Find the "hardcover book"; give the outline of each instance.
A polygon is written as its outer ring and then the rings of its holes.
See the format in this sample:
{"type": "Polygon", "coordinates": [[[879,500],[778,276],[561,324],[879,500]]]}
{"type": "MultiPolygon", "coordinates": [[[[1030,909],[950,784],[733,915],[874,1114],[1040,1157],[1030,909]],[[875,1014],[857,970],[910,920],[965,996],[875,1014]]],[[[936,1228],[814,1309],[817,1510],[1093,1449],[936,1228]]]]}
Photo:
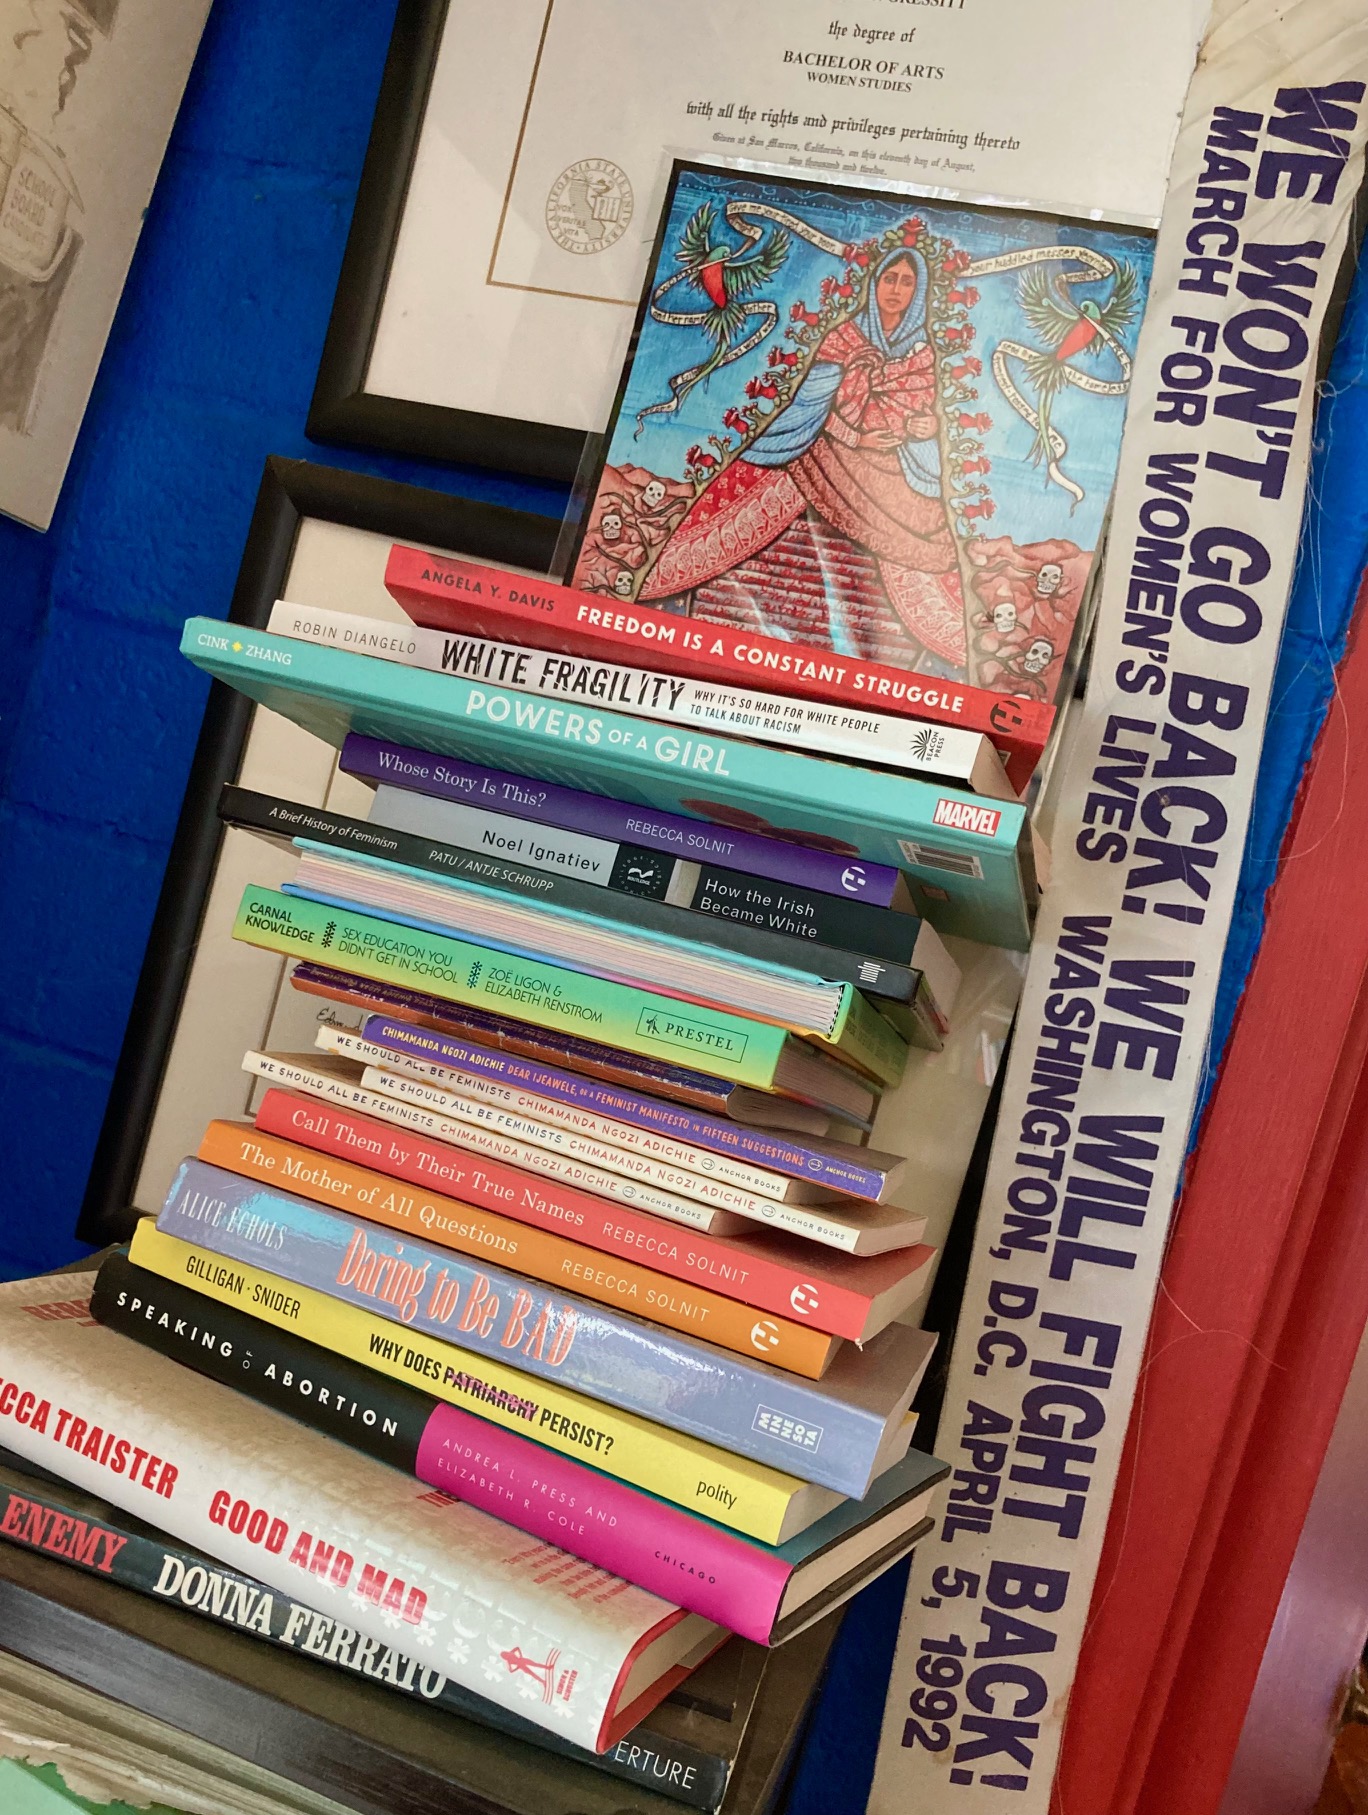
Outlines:
{"type": "Polygon", "coordinates": [[[397,1182],[390,1175],[274,1137],[259,1125],[214,1120],[207,1129],[195,1156],[205,1163],[402,1232],[426,1235],[431,1242],[470,1256],[494,1255],[514,1272],[706,1340],[741,1355],[761,1353],[775,1365],[808,1378],[822,1377],[840,1339],[782,1314],[759,1319],[741,1300],[653,1271],[636,1259],[605,1260],[602,1254],[545,1227],[536,1227],[426,1188],[397,1182]]]}
{"type": "Polygon", "coordinates": [[[151,1515],[168,1534],[288,1595],[302,1589],[331,1630],[345,1625],[423,1666],[436,1659],[458,1680],[506,1708],[600,1753],[624,1735],[690,1668],[722,1643],[720,1628],[576,1561],[445,1495],[417,1491],[420,1485],[106,1329],[88,1317],[88,1297],[73,1299],[70,1275],[0,1286],[0,1347],[5,1373],[0,1430],[15,1453],[128,1510],[151,1515]]]}
{"type": "Polygon", "coordinates": [[[598,661],[639,662],[675,674],[721,685],[772,687],[776,692],[857,712],[868,709],[970,730],[989,738],[1000,753],[1009,779],[1019,794],[1024,790],[1043,752],[1054,716],[1051,705],[939,680],[850,654],[756,633],[752,627],[697,626],[669,611],[627,606],[573,588],[468,561],[394,545],[386,569],[386,588],[415,623],[437,630],[501,639],[598,661]]]}
{"type": "Polygon", "coordinates": [[[360,977],[303,959],[288,972],[291,988],[369,1012],[398,1016],[410,1024],[540,1063],[563,1066],[580,1075],[642,1093],[651,1093],[674,1103],[765,1130],[796,1131],[815,1136],[827,1134],[833,1117],[867,1128],[875,1097],[851,1075],[833,1080],[852,1101],[840,1111],[714,1077],[687,1066],[634,1054],[559,1029],[541,1028],[486,1010],[448,1002],[428,992],[387,981],[360,977]]]}
{"type": "Polygon", "coordinates": [[[784,1547],[767,1547],[610,1479],[581,1463],[551,1455],[527,1438],[497,1429],[420,1391],[393,1382],[137,1268],[119,1254],[104,1261],[92,1298],[92,1314],[134,1339],[501,1519],[763,1645],[787,1640],[904,1555],[921,1535],[932,1488],[947,1470],[933,1459],[913,1451],[882,1475],[865,1501],[845,1503],[784,1547]]]}
{"type": "MultiPolygon", "coordinates": [[[[360,1784],[373,1784],[385,1815],[429,1815],[477,1807],[486,1815],[641,1815],[666,1815],[688,1806],[712,1815],[749,1815],[771,1806],[842,1617],[840,1609],[778,1650],[733,1637],[676,1688],[644,1722],[599,1758],[474,1696],[463,1712],[441,1699],[434,1706],[377,1678],[393,1650],[357,1635],[315,1657],[296,1644],[275,1646],[231,1617],[240,1605],[223,1568],[204,1557],[205,1578],[191,1577],[185,1598],[148,1595],[56,1554],[14,1542],[0,1542],[0,1626],[12,1657],[70,1678],[128,1708],[158,1717],[173,1703],[183,1733],[253,1759],[295,1782],[346,1805],[360,1784]],[[630,1782],[606,1768],[622,1766],[630,1782]]],[[[20,1491],[59,1497],[81,1519],[106,1513],[119,1535],[142,1528],[128,1515],[64,1484],[36,1477],[15,1457],[5,1476],[20,1491]]],[[[310,1616],[297,1635],[308,1638],[322,1622],[313,1609],[290,1598],[310,1616]]],[[[446,1695],[465,1694],[448,1677],[446,1695]]]]}
{"type": "MultiPolygon", "coordinates": [[[[723,1759],[652,1728],[661,1710],[599,1756],[460,1686],[440,1669],[334,1624],[306,1603],[167,1537],[156,1526],[45,1471],[28,1472],[11,1453],[0,1448],[0,1541],[57,1561],[166,1606],[278,1647],[285,1653],[346,1672],[444,1716],[472,1720],[523,1742],[703,1811],[715,1810],[727,1781],[723,1759]]],[[[155,1276],[129,1269],[141,1281],[160,1287],[155,1276]]],[[[100,1318],[118,1329],[116,1317],[100,1318]]],[[[731,1640],[715,1657],[742,1640],[731,1640]]]]}
{"type": "MultiPolygon", "coordinates": [[[[411,928],[341,906],[329,906],[250,885],[244,892],[233,930],[234,937],[286,956],[331,959],[363,977],[430,983],[438,994],[453,1002],[520,1008],[534,1025],[573,1026],[628,1050],[666,1059],[687,1056],[699,1069],[762,1089],[784,1090],[819,1102],[840,1091],[843,1067],[777,1026],[699,1005],[688,1004],[528,958],[503,954],[448,934],[411,928]]],[[[830,1037],[834,1043],[845,1035],[844,1021],[837,1021],[830,1037]]]]}
{"type": "Polygon", "coordinates": [[[491,756],[538,783],[573,781],[612,797],[704,820],[743,821],[782,845],[786,837],[817,838],[841,857],[905,869],[911,880],[913,905],[940,930],[1012,949],[1027,949],[1037,893],[1029,823],[1024,807],[1010,802],[990,803],[910,778],[881,772],[877,787],[856,767],[721,737],[679,733],[615,713],[585,713],[493,688],[253,631],[238,633],[214,619],[190,619],[182,635],[182,652],[203,670],[339,748],[353,732],[474,761],[491,756]]]}
{"type": "Polygon", "coordinates": [[[479,1267],[427,1242],[392,1237],[386,1230],[192,1160],[180,1167],[156,1223],[159,1230],[229,1260],[259,1265],[282,1281],[308,1286],[485,1358],[505,1358],[527,1374],[562,1385],[858,1499],[899,1450],[900,1425],[935,1342],[922,1332],[895,1323],[862,1348],[840,1350],[821,1381],[802,1380],[779,1369],[545,1288],[487,1263],[479,1267]]]}
{"type": "MultiPolygon", "coordinates": [[[[358,909],[418,930],[460,937],[514,957],[546,961],[626,988],[749,1016],[822,1041],[883,1083],[896,1083],[906,1062],[907,1042],[852,984],[828,981],[803,970],[721,952],[688,936],[641,931],[624,941],[620,926],[595,911],[559,910],[545,903],[532,908],[484,885],[422,871],[368,854],[338,854],[312,840],[299,840],[300,856],[294,879],[283,884],[283,893],[330,906],[358,909]]],[[[939,1032],[929,1020],[917,1043],[939,1049],[939,1032]]],[[[903,1018],[912,1026],[907,1004],[903,1018]]]]}
{"type": "Polygon", "coordinates": [[[294,1330],[320,1346],[390,1378],[413,1384],[502,1428],[526,1433],[550,1451],[589,1461],[604,1472],[771,1544],[781,1544],[829,1512],[845,1497],[548,1381],[520,1372],[500,1360],[477,1358],[410,1327],[399,1342],[388,1319],[303,1285],[287,1288],[272,1274],[246,1262],[224,1263],[193,1245],[162,1233],[146,1218],[136,1227],[129,1250],[133,1263],[220,1302],[240,1307],[276,1328],[294,1330]]]}
{"type": "Polygon", "coordinates": [[[277,600],[266,625],[272,634],[370,655],[409,666],[486,681],[521,692],[591,705],[613,705],[637,716],[719,732],[913,774],[996,798],[1017,799],[995,750],[987,738],[975,731],[889,716],[872,708],[820,707],[780,695],[680,678],[673,674],[596,660],[572,659],[513,643],[419,628],[403,629],[389,622],[277,600]]]}
{"type": "Polygon", "coordinates": [[[573,1187],[547,1183],[496,1161],[473,1162],[431,1138],[325,1103],[271,1088],[258,1105],[254,1125],[261,1132],[340,1159],[355,1160],[426,1191],[436,1187],[471,1204],[495,1208],[516,1221],[571,1236],[575,1244],[632,1259],[673,1278],[704,1283],[721,1295],[861,1343],[913,1304],[920,1295],[933,1251],[922,1243],[883,1257],[853,1258],[822,1251],[815,1243],[776,1232],[729,1236],[692,1230],[612,1203],[573,1187]]]}

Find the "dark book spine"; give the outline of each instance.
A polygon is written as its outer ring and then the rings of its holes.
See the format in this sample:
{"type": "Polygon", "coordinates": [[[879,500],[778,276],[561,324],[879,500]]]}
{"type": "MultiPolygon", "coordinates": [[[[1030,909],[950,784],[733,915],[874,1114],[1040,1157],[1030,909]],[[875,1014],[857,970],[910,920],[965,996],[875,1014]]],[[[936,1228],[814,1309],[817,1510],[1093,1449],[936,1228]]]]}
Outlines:
{"type": "Polygon", "coordinates": [[[492,854],[427,838],[421,835],[262,794],[230,783],[223,786],[218,805],[219,816],[225,823],[263,835],[287,845],[299,837],[330,845],[347,854],[370,856],[499,889],[544,903],[606,913],[604,904],[622,895],[662,901],[676,883],[676,872],[693,867],[661,854],[625,845],[620,846],[607,884],[587,883],[573,877],[520,864],[492,854]]]}
{"type": "MultiPolygon", "coordinates": [[[[91,1299],[92,1315],[142,1344],[411,1473],[419,1436],[434,1402],[340,1357],[136,1267],[120,1252],[102,1263],[91,1299]]],[[[74,1516],[60,1500],[70,1489],[17,1493],[0,1480],[0,1536],[292,1650],[321,1657],[311,1643],[321,1619],[312,1609],[198,1554],[144,1531],[116,1509],[100,1506],[98,1519],[74,1516]]],[[[601,1756],[574,1746],[465,1690],[438,1673],[353,1634],[343,1640],[336,1629],[323,1659],[423,1701],[707,1812],[717,1807],[730,1769],[726,1760],[655,1733],[644,1725],[601,1756]]]]}
{"type": "MultiPolygon", "coordinates": [[[[801,971],[833,982],[852,983],[876,999],[906,1006],[915,1000],[921,973],[905,965],[871,961],[857,952],[769,928],[749,918],[673,904],[663,896],[690,891],[694,866],[648,851],[621,847],[608,886],[534,869],[399,830],[306,807],[227,784],[218,808],[224,822],[287,842],[301,837],[334,847],[342,854],[375,857],[506,892],[521,898],[647,932],[712,945],[724,953],[801,971]]],[[[833,909],[833,921],[848,904],[805,890],[751,882],[733,872],[718,872],[738,886],[770,895],[811,897],[833,909]]]]}
{"type": "Polygon", "coordinates": [[[90,1302],[93,1317],[163,1355],[411,1475],[415,1474],[419,1445],[436,1402],[416,1390],[257,1320],[234,1308],[218,1304],[134,1265],[124,1254],[115,1253],[101,1263],[90,1302]]]}
{"type": "MultiPolygon", "coordinates": [[[[902,964],[874,964],[850,951],[774,930],[745,918],[678,906],[660,898],[668,889],[689,890],[693,867],[651,851],[620,850],[609,888],[490,857],[404,832],[281,800],[229,784],[220,799],[220,817],[228,824],[283,840],[311,839],[349,855],[380,858],[536,901],[670,938],[687,938],[726,953],[824,978],[834,984],[853,984],[870,996],[905,1006],[914,1002],[922,973],[902,964]],[[621,888],[619,872],[635,886],[621,888]]],[[[783,884],[754,884],[765,893],[807,895],[807,889],[786,890],[783,884]]],[[[840,911],[834,897],[815,895],[840,911]]]]}
{"type": "Polygon", "coordinates": [[[843,900],[794,884],[769,881],[711,865],[702,865],[686,904],[698,913],[786,935],[803,944],[821,944],[904,967],[909,965],[922,924],[917,916],[861,901],[843,900]]]}

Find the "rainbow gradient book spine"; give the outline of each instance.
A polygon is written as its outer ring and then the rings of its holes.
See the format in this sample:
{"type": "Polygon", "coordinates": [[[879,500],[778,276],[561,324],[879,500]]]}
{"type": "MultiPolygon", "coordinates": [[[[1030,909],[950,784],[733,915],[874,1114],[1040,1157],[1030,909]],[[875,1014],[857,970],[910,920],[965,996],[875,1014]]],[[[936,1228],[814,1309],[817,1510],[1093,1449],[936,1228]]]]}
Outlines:
{"type": "Polygon", "coordinates": [[[829,1383],[837,1373],[857,1376],[878,1366],[872,1351],[891,1334],[887,1331],[864,1351],[846,1350],[822,1382],[811,1382],[544,1287],[537,1282],[356,1220],[195,1160],[184,1161],[156,1223],[160,1231],[227,1259],[258,1265],[281,1279],[362,1306],[396,1323],[521,1369],[858,1499],[866,1490],[896,1407],[885,1416],[839,1396],[829,1383]]]}
{"type": "Polygon", "coordinates": [[[746,814],[754,830],[791,843],[822,841],[831,852],[903,870],[912,879],[914,905],[939,931],[1023,951],[1029,944],[1035,885],[1026,809],[1012,802],[988,803],[920,781],[754,744],[719,735],[703,738],[616,713],[580,711],[514,692],[194,617],[184,627],[181,652],[202,669],[339,748],[353,732],[478,762],[493,758],[534,781],[559,783],[705,821],[746,814]]]}

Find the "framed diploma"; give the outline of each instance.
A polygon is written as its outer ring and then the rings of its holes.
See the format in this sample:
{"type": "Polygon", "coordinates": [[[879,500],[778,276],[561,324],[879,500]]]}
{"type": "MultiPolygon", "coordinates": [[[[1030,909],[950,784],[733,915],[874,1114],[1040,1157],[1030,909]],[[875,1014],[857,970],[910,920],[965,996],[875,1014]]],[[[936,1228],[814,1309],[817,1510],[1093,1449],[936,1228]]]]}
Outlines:
{"type": "Polygon", "coordinates": [[[807,0],[756,0],[742,9],[718,0],[506,0],[496,9],[471,0],[403,0],[308,426],[313,437],[572,480],[588,433],[602,429],[611,407],[675,156],[739,158],[810,174],[964,192],[1129,226],[1151,226],[1161,210],[1171,146],[1208,0],[1154,0],[1142,9],[1058,0],[852,0],[839,11],[807,0]]]}

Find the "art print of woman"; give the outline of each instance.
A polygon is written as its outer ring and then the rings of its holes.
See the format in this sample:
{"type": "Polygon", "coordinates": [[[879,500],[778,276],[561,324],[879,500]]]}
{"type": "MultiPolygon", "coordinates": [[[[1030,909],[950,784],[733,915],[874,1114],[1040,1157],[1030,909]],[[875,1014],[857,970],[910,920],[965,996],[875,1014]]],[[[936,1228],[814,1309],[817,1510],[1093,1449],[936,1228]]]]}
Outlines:
{"type": "Polygon", "coordinates": [[[1119,348],[1120,315],[1073,304],[1068,284],[1101,289],[1123,266],[1095,245],[1060,246],[1052,224],[924,204],[836,189],[823,192],[681,166],[609,446],[575,567],[575,585],[714,623],[933,675],[1049,698],[1064,662],[1116,456],[1125,384],[1070,370],[1056,383],[1051,349],[1022,344],[1023,296],[1045,291],[1041,324],[1100,321],[1098,349],[1119,348]],[[1108,420],[1085,421],[1071,386],[1108,398],[1108,420]],[[982,407],[985,363],[1012,407],[990,416],[982,407]],[[989,271],[998,294],[985,299],[967,277],[989,271]],[[996,351],[971,352],[983,316],[996,351]],[[1003,508],[1005,535],[986,536],[987,519],[1003,508]],[[683,370],[689,347],[702,345],[708,356],[683,370]],[[1000,499],[1000,475],[1010,455],[1015,468],[1000,499]]]}
{"type": "Polygon", "coordinates": [[[641,597],[654,600],[696,591],[769,549],[773,565],[812,566],[823,576],[829,608],[843,616],[846,636],[858,652],[872,654],[866,606],[869,556],[877,562],[883,591],[913,643],[955,667],[963,663],[963,606],[956,550],[943,497],[935,354],[927,338],[928,279],[925,258],[911,246],[895,248],[868,274],[862,307],[825,333],[787,407],[703,493],[666,545],[641,597]]]}

